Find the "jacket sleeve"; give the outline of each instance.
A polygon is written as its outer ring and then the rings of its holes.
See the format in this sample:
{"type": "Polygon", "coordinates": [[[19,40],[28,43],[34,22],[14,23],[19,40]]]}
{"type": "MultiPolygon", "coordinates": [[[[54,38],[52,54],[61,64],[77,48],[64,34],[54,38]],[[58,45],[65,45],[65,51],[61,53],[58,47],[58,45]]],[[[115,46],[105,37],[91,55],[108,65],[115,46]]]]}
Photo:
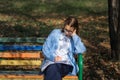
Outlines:
{"type": "Polygon", "coordinates": [[[53,61],[54,61],[54,50],[52,50],[53,41],[51,40],[53,39],[55,34],[55,30],[53,30],[49,35],[44,44],[43,45],[43,50],[42,48],[43,56],[47,59],[53,61]]]}
{"type": "Polygon", "coordinates": [[[72,51],[76,54],[82,53],[81,54],[85,52],[86,50],[86,48],[84,44],[81,40],[79,36],[77,34],[73,36],[72,37],[73,41],[74,51],[72,51]]]}

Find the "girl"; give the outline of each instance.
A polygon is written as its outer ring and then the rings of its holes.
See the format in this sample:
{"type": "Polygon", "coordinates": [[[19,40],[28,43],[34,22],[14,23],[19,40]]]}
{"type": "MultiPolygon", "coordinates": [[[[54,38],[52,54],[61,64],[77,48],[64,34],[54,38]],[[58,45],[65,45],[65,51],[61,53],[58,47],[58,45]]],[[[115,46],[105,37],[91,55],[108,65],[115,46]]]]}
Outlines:
{"type": "Polygon", "coordinates": [[[78,35],[79,29],[78,24],[78,20],[74,17],[69,17],[64,21],[64,25],[62,29],[55,29],[51,32],[46,40],[46,41],[43,46],[43,50],[44,60],[41,67],[41,70],[44,74],[44,80],[62,80],[63,77],[69,74],[74,75],[76,75],[78,71],[78,67],[75,61],[74,55],[76,54],[83,53],[87,50],[86,49],[83,43],[78,35]]]}

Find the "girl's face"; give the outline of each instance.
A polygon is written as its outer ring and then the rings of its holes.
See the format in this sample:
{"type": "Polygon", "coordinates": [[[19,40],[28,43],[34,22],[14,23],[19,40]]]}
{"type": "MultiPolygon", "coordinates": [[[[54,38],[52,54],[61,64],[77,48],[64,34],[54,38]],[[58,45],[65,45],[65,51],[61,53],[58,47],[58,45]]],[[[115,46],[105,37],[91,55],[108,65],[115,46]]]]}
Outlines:
{"type": "Polygon", "coordinates": [[[73,33],[75,29],[73,29],[75,28],[68,25],[67,24],[64,28],[64,33],[67,34],[65,35],[69,37],[72,36],[73,33]]]}

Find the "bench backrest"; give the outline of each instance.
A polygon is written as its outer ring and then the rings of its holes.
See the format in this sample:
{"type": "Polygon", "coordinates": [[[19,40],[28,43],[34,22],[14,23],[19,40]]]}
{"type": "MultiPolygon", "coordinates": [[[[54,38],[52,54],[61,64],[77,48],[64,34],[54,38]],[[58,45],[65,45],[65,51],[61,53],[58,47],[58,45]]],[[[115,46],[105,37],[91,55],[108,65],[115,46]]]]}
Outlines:
{"type": "Polygon", "coordinates": [[[36,72],[36,70],[38,74],[40,63],[41,65],[41,59],[42,61],[43,57],[40,52],[42,49],[42,44],[44,43],[45,39],[46,38],[38,38],[30,37],[22,38],[18,38],[2,37],[4,38],[0,38],[0,60],[1,58],[0,63],[0,69],[3,70],[3,67],[5,71],[2,71],[4,74],[11,73],[11,70],[14,74],[14,72],[17,74],[21,74],[21,72],[26,73],[26,72],[31,73],[29,74],[36,72]],[[16,70],[12,70],[13,69],[14,69],[16,70]],[[28,67],[30,68],[27,68],[28,67]]]}
{"type": "MultiPolygon", "coordinates": [[[[41,37],[37,38],[33,37],[17,38],[6,37],[2,37],[1,39],[0,37],[0,69],[6,68],[5,69],[7,70],[0,73],[3,73],[1,74],[12,73],[12,72],[16,74],[18,73],[22,74],[24,73],[22,72],[20,72],[20,69],[24,71],[26,70],[25,74],[26,73],[35,74],[37,70],[37,74],[38,73],[40,64],[41,64],[41,59],[42,61],[43,57],[40,52],[42,50],[42,46],[45,40],[45,38],[39,38],[41,37]],[[12,70],[11,72],[11,67],[13,70],[14,68],[15,72],[14,71],[12,70]],[[17,70],[18,70],[18,72],[16,71],[17,70]]],[[[82,80],[83,63],[82,55],[80,55],[82,54],[78,55],[78,65],[80,69],[79,76],[79,80],[82,80]]]]}

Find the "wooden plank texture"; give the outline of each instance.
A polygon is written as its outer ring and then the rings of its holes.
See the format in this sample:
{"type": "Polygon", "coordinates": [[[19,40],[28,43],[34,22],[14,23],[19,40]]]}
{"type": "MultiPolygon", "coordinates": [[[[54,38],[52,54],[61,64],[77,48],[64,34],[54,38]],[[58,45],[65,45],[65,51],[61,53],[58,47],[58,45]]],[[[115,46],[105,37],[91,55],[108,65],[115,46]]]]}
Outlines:
{"type": "Polygon", "coordinates": [[[31,68],[31,70],[0,70],[0,75],[38,75],[40,71],[40,69],[36,69],[36,70],[31,68]]]}
{"type": "Polygon", "coordinates": [[[0,66],[3,65],[12,65],[10,66],[15,65],[41,65],[41,60],[0,60],[0,66]]]}
{"type": "MultiPolygon", "coordinates": [[[[10,79],[14,80],[12,79],[19,79],[24,80],[22,79],[26,80],[29,79],[29,80],[33,79],[37,80],[35,79],[39,79],[43,80],[43,75],[0,75],[0,79],[8,79],[6,80],[10,79]]],[[[72,76],[66,75],[68,76],[65,76],[63,80],[78,80],[78,77],[76,76],[72,76]]]]}
{"type": "MultiPolygon", "coordinates": [[[[43,78],[39,78],[37,79],[38,78],[34,79],[30,79],[32,78],[28,79],[30,78],[26,79],[10,79],[6,78],[8,79],[0,79],[1,80],[43,80],[43,78]]],[[[77,79],[71,79],[73,78],[69,79],[63,78],[63,80],[79,80],[77,79]]]]}
{"type": "Polygon", "coordinates": [[[19,50],[20,51],[25,50],[29,51],[30,50],[35,50],[33,51],[37,50],[41,50],[40,51],[42,50],[42,46],[40,45],[0,45],[0,51],[11,50],[19,50]]]}
{"type": "Polygon", "coordinates": [[[32,42],[37,43],[43,43],[45,40],[45,38],[35,37],[22,37],[24,38],[20,37],[15,37],[17,38],[13,37],[0,37],[0,42],[4,43],[7,42],[15,42],[13,43],[18,42],[26,42],[24,43],[29,42],[31,42],[34,43],[32,42]]]}
{"type": "Polygon", "coordinates": [[[18,58],[23,59],[30,58],[34,58],[38,59],[39,58],[43,58],[42,53],[38,52],[0,52],[0,58],[18,58]]]}

